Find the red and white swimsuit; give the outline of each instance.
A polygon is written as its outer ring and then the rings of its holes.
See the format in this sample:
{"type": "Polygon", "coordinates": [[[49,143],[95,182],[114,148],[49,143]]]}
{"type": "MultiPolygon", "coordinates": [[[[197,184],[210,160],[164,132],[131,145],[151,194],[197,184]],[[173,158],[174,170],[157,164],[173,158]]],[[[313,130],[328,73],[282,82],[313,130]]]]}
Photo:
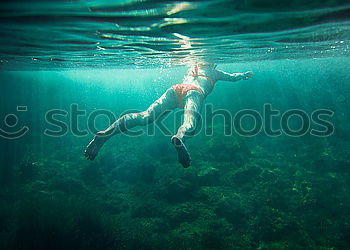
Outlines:
{"type": "MultiPolygon", "coordinates": [[[[181,83],[183,84],[177,84],[172,86],[172,87],[175,91],[177,95],[179,107],[183,108],[183,102],[185,95],[186,97],[187,92],[193,90],[197,91],[204,96],[203,91],[195,85],[191,84],[181,83]]],[[[197,64],[194,68],[194,69],[192,72],[192,76],[196,78],[197,77],[203,77],[210,81],[212,84],[212,88],[210,92],[208,93],[210,94],[214,88],[215,82],[214,80],[205,75],[198,74],[198,68],[197,64]]]]}

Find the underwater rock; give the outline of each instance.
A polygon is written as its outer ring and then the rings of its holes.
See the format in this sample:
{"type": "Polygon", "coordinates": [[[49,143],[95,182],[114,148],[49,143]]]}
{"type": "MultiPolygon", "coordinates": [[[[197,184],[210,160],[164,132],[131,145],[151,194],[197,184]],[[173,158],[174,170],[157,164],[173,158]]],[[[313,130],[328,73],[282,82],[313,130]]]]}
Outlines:
{"type": "Polygon", "coordinates": [[[211,214],[207,209],[199,204],[198,204],[200,215],[196,220],[190,222],[186,221],[180,224],[170,232],[171,240],[170,244],[172,249],[234,249],[228,246],[226,239],[233,233],[232,226],[224,219],[217,218],[216,216],[211,214]],[[208,212],[211,215],[207,218],[208,212]]]}
{"type": "Polygon", "coordinates": [[[233,190],[230,188],[223,186],[203,186],[199,189],[198,194],[198,198],[202,201],[207,203],[211,205],[214,205],[219,201],[230,195],[232,195],[233,190]]]}
{"type": "Polygon", "coordinates": [[[154,178],[154,174],[156,169],[156,166],[151,164],[144,164],[130,165],[122,164],[124,165],[115,168],[111,171],[110,175],[110,179],[112,180],[116,180],[124,182],[133,183],[141,181],[146,183],[150,183],[153,182],[154,178]]]}
{"type": "Polygon", "coordinates": [[[350,171],[350,162],[344,161],[340,161],[336,160],[333,156],[326,154],[324,154],[320,159],[316,160],[314,166],[314,170],[318,172],[324,172],[322,173],[329,172],[339,172],[343,173],[345,172],[349,173],[350,171]]]}
{"type": "Polygon", "coordinates": [[[231,223],[236,227],[240,226],[240,225],[244,224],[245,220],[247,217],[247,213],[243,206],[242,207],[241,201],[237,195],[233,196],[226,196],[219,200],[217,204],[216,205],[215,212],[218,217],[224,217],[227,221],[231,223]]]}
{"type": "Polygon", "coordinates": [[[194,189],[193,184],[187,181],[180,179],[172,179],[167,183],[163,183],[159,188],[157,191],[159,196],[164,199],[170,202],[182,202],[190,199],[193,198],[195,191],[195,187],[194,189]]]}
{"type": "Polygon", "coordinates": [[[115,220],[111,217],[107,218],[95,205],[91,200],[87,200],[63,194],[56,193],[49,196],[27,194],[26,197],[20,200],[13,211],[14,218],[17,222],[15,227],[11,228],[13,235],[8,241],[12,241],[13,247],[5,249],[103,249],[117,249],[120,244],[118,233],[118,226],[115,220]]]}
{"type": "Polygon", "coordinates": [[[68,177],[67,178],[59,177],[59,178],[52,180],[52,182],[50,185],[50,189],[53,190],[58,190],[68,194],[81,194],[85,192],[86,190],[84,184],[79,180],[78,180],[68,177]]]}
{"type": "Polygon", "coordinates": [[[246,142],[239,137],[230,136],[226,136],[222,134],[216,134],[206,139],[208,140],[203,144],[203,148],[201,149],[202,153],[202,158],[214,162],[233,162],[238,165],[242,165],[248,161],[251,154],[250,150],[246,144],[246,142]]]}
{"type": "Polygon", "coordinates": [[[37,181],[34,181],[28,184],[27,187],[28,191],[35,192],[44,192],[48,190],[49,188],[49,187],[48,183],[40,180],[35,180],[37,181]]]}
{"type": "Polygon", "coordinates": [[[263,181],[271,182],[271,181],[275,180],[278,176],[274,170],[267,169],[263,169],[260,175],[260,176],[263,181]]]}
{"type": "Polygon", "coordinates": [[[257,177],[258,177],[262,170],[259,168],[255,166],[246,166],[246,167],[239,169],[232,175],[232,179],[236,184],[241,185],[245,184],[249,182],[250,182],[257,177]]]}
{"type": "Polygon", "coordinates": [[[143,231],[152,232],[152,235],[156,236],[160,233],[165,233],[169,230],[169,226],[166,219],[163,218],[165,217],[155,217],[151,218],[141,218],[133,219],[133,223],[135,227],[136,226],[142,227],[143,231]]]}
{"type": "Polygon", "coordinates": [[[162,206],[156,200],[146,201],[141,200],[140,202],[136,207],[132,208],[131,215],[131,217],[136,218],[144,218],[161,217],[163,214],[162,206]]]}
{"type": "Polygon", "coordinates": [[[200,212],[198,211],[199,209],[195,202],[187,202],[173,207],[166,213],[168,217],[168,219],[170,224],[173,228],[184,222],[191,222],[197,219],[199,215],[200,212]]]}
{"type": "Polygon", "coordinates": [[[288,243],[284,241],[280,241],[282,242],[272,242],[266,243],[264,242],[260,243],[257,249],[262,250],[286,250],[290,249],[290,247],[288,243]]]}
{"type": "Polygon", "coordinates": [[[209,166],[206,166],[202,168],[197,175],[198,177],[198,184],[204,186],[209,186],[220,185],[221,181],[220,177],[220,173],[219,170],[213,167],[209,166]]]}
{"type": "MultiPolygon", "coordinates": [[[[141,182],[148,183],[152,183],[154,180],[155,171],[157,166],[150,161],[142,160],[132,159],[125,159],[125,161],[121,161],[116,165],[112,164],[113,168],[109,166],[111,169],[108,174],[108,180],[111,181],[117,180],[119,181],[131,183],[141,182]]],[[[107,165],[111,165],[111,163],[106,163],[107,165]]]]}
{"type": "Polygon", "coordinates": [[[283,212],[280,210],[269,207],[263,207],[259,212],[258,216],[254,218],[256,221],[254,223],[257,229],[254,233],[255,237],[266,242],[271,242],[282,241],[293,237],[298,231],[298,224],[295,217],[283,212]]]}
{"type": "Polygon", "coordinates": [[[36,177],[38,173],[38,166],[36,162],[27,162],[20,164],[20,165],[18,169],[20,181],[22,182],[26,182],[30,181],[36,177]]]}
{"type": "Polygon", "coordinates": [[[101,185],[102,183],[103,178],[99,165],[98,165],[94,163],[90,163],[90,164],[81,170],[80,175],[81,180],[83,180],[86,184],[97,185],[101,185]]]}
{"type": "MultiPolygon", "coordinates": [[[[207,226],[206,230],[202,233],[202,238],[201,243],[204,249],[232,249],[237,248],[237,239],[234,243],[234,245],[230,246],[229,245],[227,239],[228,238],[233,235],[234,231],[232,225],[229,223],[224,219],[221,219],[216,217],[206,222],[207,226]]],[[[239,236],[242,237],[242,235],[239,236]]]]}

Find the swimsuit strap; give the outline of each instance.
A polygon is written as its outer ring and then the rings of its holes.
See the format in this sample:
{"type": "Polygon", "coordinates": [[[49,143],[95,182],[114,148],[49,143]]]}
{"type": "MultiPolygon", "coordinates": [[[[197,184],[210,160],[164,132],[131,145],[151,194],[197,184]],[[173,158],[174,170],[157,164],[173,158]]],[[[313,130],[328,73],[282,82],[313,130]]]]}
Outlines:
{"type": "Polygon", "coordinates": [[[203,77],[210,81],[210,83],[211,81],[213,88],[215,84],[214,80],[209,77],[205,75],[199,75],[198,73],[197,77],[203,77]]]}

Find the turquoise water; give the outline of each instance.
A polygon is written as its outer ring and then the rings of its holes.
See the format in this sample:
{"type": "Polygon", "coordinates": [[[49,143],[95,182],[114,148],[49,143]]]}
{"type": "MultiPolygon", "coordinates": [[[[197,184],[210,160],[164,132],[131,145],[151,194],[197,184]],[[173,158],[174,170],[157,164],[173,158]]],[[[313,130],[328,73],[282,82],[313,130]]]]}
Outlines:
{"type": "Polygon", "coordinates": [[[1,21],[0,28],[1,44],[0,59],[1,67],[7,69],[47,69],[60,70],[64,68],[101,68],[160,67],[166,65],[181,65],[187,61],[195,60],[201,57],[211,58],[217,62],[224,63],[264,60],[312,58],[339,56],[347,56],[349,52],[349,2],[345,0],[312,1],[300,0],[287,1],[259,0],[229,1],[222,0],[206,1],[135,1],[131,0],[113,1],[22,1],[18,0],[1,4],[1,21]]]}
{"type": "Polygon", "coordinates": [[[0,249],[348,249],[350,234],[350,135],[349,131],[350,113],[349,6],[347,1],[292,1],[284,2],[247,0],[243,1],[191,1],[183,2],[161,1],[37,1],[29,2],[17,1],[0,4],[0,79],[1,85],[0,112],[0,249]],[[180,165],[170,139],[182,122],[183,116],[180,109],[168,115],[158,124],[143,127],[141,135],[120,134],[108,141],[93,163],[84,159],[83,151],[97,130],[104,129],[122,114],[144,110],[171,86],[181,82],[190,64],[203,59],[215,61],[218,69],[230,72],[254,71],[255,77],[247,81],[217,83],[202,112],[203,120],[197,135],[186,142],[192,157],[192,165],[185,169],[180,165]],[[242,135],[239,128],[250,129],[260,124],[247,116],[238,127],[235,119],[241,111],[263,116],[263,127],[254,134],[242,135]],[[270,120],[272,130],[282,130],[280,135],[271,136],[268,131],[265,109],[267,105],[280,112],[270,120]],[[297,136],[289,133],[281,120],[285,113],[298,110],[308,117],[292,116],[287,121],[291,131],[306,130],[297,136]],[[323,122],[311,115],[318,110],[330,112],[322,116],[323,122]],[[219,115],[210,117],[210,108],[219,115]],[[327,131],[316,136],[314,131],[327,131]],[[231,119],[223,119],[228,114],[231,119]]]}

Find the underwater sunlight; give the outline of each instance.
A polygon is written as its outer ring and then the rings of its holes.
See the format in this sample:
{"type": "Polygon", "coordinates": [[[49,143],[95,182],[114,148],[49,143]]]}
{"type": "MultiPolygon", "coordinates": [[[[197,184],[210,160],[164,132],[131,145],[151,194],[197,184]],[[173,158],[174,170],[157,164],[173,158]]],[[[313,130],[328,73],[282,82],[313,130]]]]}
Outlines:
{"type": "Polygon", "coordinates": [[[14,1],[0,2],[0,249],[51,249],[143,249],[267,249],[350,249],[350,70],[350,4],[348,0],[307,1],[243,0],[170,1],[160,0],[75,0],[69,1],[47,0],[14,1]]]}

